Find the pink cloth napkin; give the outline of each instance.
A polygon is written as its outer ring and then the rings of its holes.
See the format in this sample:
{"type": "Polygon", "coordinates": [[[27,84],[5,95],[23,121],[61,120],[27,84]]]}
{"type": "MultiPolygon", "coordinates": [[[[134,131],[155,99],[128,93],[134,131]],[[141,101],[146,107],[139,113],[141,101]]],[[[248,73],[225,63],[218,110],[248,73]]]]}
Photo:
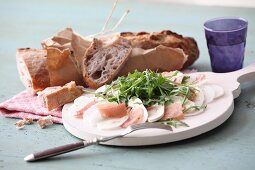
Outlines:
{"type": "Polygon", "coordinates": [[[53,117],[53,121],[56,123],[62,123],[62,117],[61,110],[62,108],[55,109],[54,111],[49,111],[36,102],[36,96],[31,94],[27,91],[23,91],[16,95],[12,98],[0,104],[0,114],[1,114],[6,117],[17,118],[30,118],[37,119],[50,115],[53,117]]]}

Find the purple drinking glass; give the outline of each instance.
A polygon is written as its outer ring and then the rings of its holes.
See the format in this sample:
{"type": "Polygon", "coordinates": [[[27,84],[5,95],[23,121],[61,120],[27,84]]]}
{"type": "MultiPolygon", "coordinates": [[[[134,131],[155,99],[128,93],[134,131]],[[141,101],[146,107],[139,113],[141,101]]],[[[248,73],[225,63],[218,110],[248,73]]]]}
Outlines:
{"type": "Polygon", "coordinates": [[[242,18],[217,18],[205,22],[204,25],[206,39],[211,62],[212,71],[220,73],[229,72],[241,69],[243,66],[244,55],[246,40],[248,22],[242,18]]]}

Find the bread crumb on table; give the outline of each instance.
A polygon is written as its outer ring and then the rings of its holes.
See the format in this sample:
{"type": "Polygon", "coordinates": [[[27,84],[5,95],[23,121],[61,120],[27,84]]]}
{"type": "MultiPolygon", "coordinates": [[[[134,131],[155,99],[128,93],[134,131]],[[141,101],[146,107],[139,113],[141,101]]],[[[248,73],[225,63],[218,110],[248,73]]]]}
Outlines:
{"type": "Polygon", "coordinates": [[[15,125],[17,129],[23,129],[24,128],[26,124],[32,124],[33,123],[33,119],[31,118],[23,118],[23,119],[16,122],[15,125]]]}
{"type": "Polygon", "coordinates": [[[53,117],[50,115],[45,117],[40,118],[37,122],[40,128],[42,128],[42,129],[46,127],[47,126],[49,126],[53,124],[53,117]]]}
{"type": "Polygon", "coordinates": [[[25,118],[23,119],[26,125],[27,124],[32,124],[33,123],[33,119],[31,118],[25,118]]]}
{"type": "MultiPolygon", "coordinates": [[[[50,114],[49,116],[46,116],[39,119],[38,120],[37,122],[40,128],[42,129],[53,124],[53,118],[50,114]]],[[[23,119],[16,122],[15,125],[17,129],[22,129],[26,126],[24,125],[29,125],[33,123],[33,119],[31,118],[23,118],[23,119]]]]}
{"type": "Polygon", "coordinates": [[[25,126],[24,120],[20,120],[16,122],[15,125],[17,129],[23,129],[25,126]]]}

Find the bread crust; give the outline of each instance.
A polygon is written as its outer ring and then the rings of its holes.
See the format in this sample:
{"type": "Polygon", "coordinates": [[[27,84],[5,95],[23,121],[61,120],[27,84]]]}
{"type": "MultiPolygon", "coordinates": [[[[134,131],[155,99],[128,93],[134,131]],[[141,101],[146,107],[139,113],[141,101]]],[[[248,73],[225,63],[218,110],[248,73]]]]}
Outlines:
{"type": "Polygon", "coordinates": [[[170,71],[174,70],[178,70],[182,69],[184,64],[187,60],[187,56],[183,51],[182,49],[178,48],[174,48],[168,47],[161,45],[158,46],[153,49],[145,50],[144,50],[140,48],[133,48],[130,56],[128,60],[118,74],[120,76],[124,76],[128,75],[128,73],[135,71],[133,70],[143,71],[147,69],[158,72],[170,71]]]}
{"type": "Polygon", "coordinates": [[[44,89],[50,86],[50,81],[49,74],[47,68],[47,51],[45,50],[39,49],[41,50],[29,48],[19,48],[21,49],[17,49],[16,55],[16,59],[18,67],[19,74],[22,81],[25,86],[30,92],[35,93],[44,89]]]}
{"type": "Polygon", "coordinates": [[[150,32],[152,33],[144,32],[124,32],[120,33],[120,36],[124,37],[131,41],[132,47],[135,48],[141,48],[145,50],[154,48],[160,45],[173,48],[179,48],[183,50],[184,52],[188,57],[187,61],[185,62],[184,67],[185,68],[191,65],[198,59],[199,55],[199,50],[196,42],[193,38],[189,37],[183,37],[183,36],[169,30],[164,30],[160,32],[150,32]]]}
{"type": "Polygon", "coordinates": [[[91,41],[89,41],[84,38],[80,35],[76,33],[73,32],[72,37],[71,45],[73,50],[73,54],[78,70],[80,74],[82,74],[82,70],[83,64],[82,64],[83,62],[86,50],[91,44],[91,41]]]}
{"type": "Polygon", "coordinates": [[[82,79],[82,75],[80,74],[79,73],[75,65],[75,64],[71,58],[71,53],[69,49],[62,50],[62,51],[56,48],[50,47],[48,47],[47,50],[47,67],[49,74],[51,86],[61,86],[71,81],[75,81],[77,83],[75,84],[81,85],[83,84],[82,79]]]}
{"type": "Polygon", "coordinates": [[[64,105],[65,104],[73,101],[84,93],[81,86],[76,86],[75,82],[74,81],[70,81],[72,82],[66,84],[63,86],[59,86],[49,87],[38,93],[37,102],[41,105],[45,107],[50,111],[64,105]]]}
{"type": "Polygon", "coordinates": [[[66,49],[62,51],[56,48],[50,47],[46,49],[39,49],[23,48],[17,49],[16,56],[17,65],[20,77],[22,82],[29,91],[34,94],[45,89],[45,88],[53,86],[63,85],[71,81],[75,81],[79,85],[83,85],[82,74],[79,73],[70,55],[71,53],[69,49],[66,49]]]}

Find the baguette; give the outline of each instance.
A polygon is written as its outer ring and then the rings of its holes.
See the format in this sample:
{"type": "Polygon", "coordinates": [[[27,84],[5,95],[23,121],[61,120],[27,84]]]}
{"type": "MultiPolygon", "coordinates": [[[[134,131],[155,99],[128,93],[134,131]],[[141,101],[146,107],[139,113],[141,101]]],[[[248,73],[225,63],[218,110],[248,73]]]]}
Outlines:
{"type": "Polygon", "coordinates": [[[17,50],[16,54],[16,58],[18,70],[21,80],[25,87],[33,94],[43,90],[48,87],[55,86],[61,86],[71,81],[75,81],[79,85],[84,85],[83,82],[82,74],[79,73],[71,57],[71,53],[69,49],[61,50],[51,47],[46,48],[48,49],[41,49],[21,48],[17,50]]]}
{"type": "Polygon", "coordinates": [[[33,94],[46,88],[50,86],[50,79],[49,74],[47,68],[47,51],[42,49],[21,48],[17,49],[16,56],[17,66],[20,77],[21,80],[25,87],[33,94]]]}

